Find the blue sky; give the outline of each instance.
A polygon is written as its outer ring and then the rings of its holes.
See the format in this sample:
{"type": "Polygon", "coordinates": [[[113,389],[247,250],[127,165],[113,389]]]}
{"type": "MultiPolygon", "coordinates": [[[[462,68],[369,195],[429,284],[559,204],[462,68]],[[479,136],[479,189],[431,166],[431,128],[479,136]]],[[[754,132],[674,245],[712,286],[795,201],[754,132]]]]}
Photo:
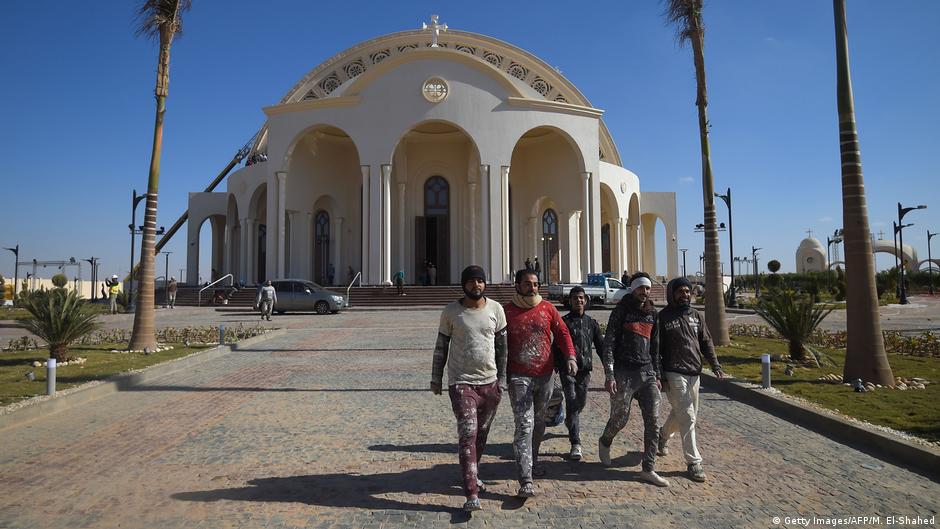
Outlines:
{"type": "MultiPolygon", "coordinates": [[[[197,0],[185,19],[185,34],[174,44],[160,190],[159,223],[168,227],[185,208],[188,192],[201,190],[263,122],[262,107],[277,102],[303,75],[324,60],[361,41],[392,32],[416,28],[434,12],[452,28],[486,34],[510,42],[558,67],[604,115],[627,168],[640,175],[643,190],[677,192],[680,247],[688,248],[688,271],[694,272],[704,243],[692,227],[703,219],[693,63],[690,48],[677,46],[672,27],[665,25],[660,2],[593,2],[583,12],[518,2],[427,2],[365,3],[353,13],[346,4],[292,0],[208,2],[197,0]]],[[[21,259],[53,260],[102,256],[102,273],[126,273],[129,266],[129,214],[131,189],[145,190],[152,137],[156,43],[134,36],[134,2],[108,0],[83,4],[80,18],[52,0],[6,3],[0,43],[0,142],[3,146],[0,246],[21,245],[21,259]]],[[[841,225],[840,167],[835,92],[832,2],[821,0],[725,0],[705,3],[706,59],[710,97],[711,138],[716,191],[733,188],[735,245],[738,254],[754,245],[762,247],[761,262],[777,258],[786,270],[794,270],[795,249],[809,228],[821,239],[841,225]]],[[[897,202],[931,206],[904,219],[915,224],[904,236],[926,258],[926,228],[940,232],[940,164],[936,155],[940,148],[940,59],[935,42],[940,3],[933,0],[848,0],[848,24],[852,71],[871,226],[890,235],[897,202]]],[[[172,275],[185,266],[185,229],[170,245],[172,275]]],[[[0,274],[13,276],[12,253],[0,254],[0,274]]],[[[722,258],[728,260],[727,233],[721,233],[722,258]]],[[[878,257],[879,270],[894,262],[887,255],[878,257]]],[[[727,210],[719,201],[719,219],[727,222],[727,210]]]]}

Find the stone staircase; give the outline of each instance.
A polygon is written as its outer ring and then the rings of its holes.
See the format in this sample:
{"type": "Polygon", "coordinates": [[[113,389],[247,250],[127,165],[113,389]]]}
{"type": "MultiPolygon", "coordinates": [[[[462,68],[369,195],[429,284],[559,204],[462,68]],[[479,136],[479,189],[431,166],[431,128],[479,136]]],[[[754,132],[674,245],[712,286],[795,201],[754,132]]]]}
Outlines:
{"type": "MultiPolygon", "coordinates": [[[[395,286],[382,287],[376,286],[353,287],[350,291],[350,307],[395,307],[442,306],[463,296],[461,287],[456,285],[443,286],[404,286],[405,296],[398,296],[395,286]]],[[[256,287],[246,287],[234,293],[225,308],[249,308],[253,306],[256,293],[256,287]]],[[[487,296],[501,303],[506,303],[510,301],[514,292],[514,286],[506,284],[488,285],[486,291],[487,296]]],[[[197,306],[198,287],[179,286],[176,304],[180,306],[197,306]]],[[[651,296],[656,305],[665,305],[665,287],[657,284],[652,287],[651,296]]],[[[202,293],[201,306],[223,306],[213,304],[214,289],[208,289],[202,293]]],[[[164,296],[161,288],[157,290],[156,297],[156,306],[162,306],[164,296]]],[[[328,289],[345,297],[347,289],[340,287],[333,287],[328,289]]],[[[228,290],[226,286],[217,291],[224,292],[228,290]]]]}

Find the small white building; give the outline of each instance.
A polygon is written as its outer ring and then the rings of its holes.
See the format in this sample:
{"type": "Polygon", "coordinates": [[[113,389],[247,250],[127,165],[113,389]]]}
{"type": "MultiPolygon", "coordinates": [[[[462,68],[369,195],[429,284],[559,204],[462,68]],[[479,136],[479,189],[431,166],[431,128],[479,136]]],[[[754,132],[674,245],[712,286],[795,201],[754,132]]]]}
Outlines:
{"type": "Polygon", "coordinates": [[[437,265],[437,284],[457,283],[461,269],[472,262],[484,266],[493,282],[507,282],[527,258],[537,257],[549,281],[581,281],[588,272],[656,271],[655,232],[657,218],[665,225],[668,276],[678,276],[675,193],[641,192],[639,178],[626,168],[598,110],[558,71],[528,52],[488,36],[437,27],[436,17],[428,29],[394,33],[361,43],[327,60],[299,80],[278,104],[263,109],[268,118],[248,158],[259,160],[229,175],[226,192],[190,193],[186,283],[197,283],[200,227],[207,219],[212,225],[212,269],[251,283],[283,277],[308,278],[321,283],[346,284],[351,273],[362,272],[363,284],[385,284],[399,270],[404,270],[407,283],[420,283],[427,260],[437,265]]]}

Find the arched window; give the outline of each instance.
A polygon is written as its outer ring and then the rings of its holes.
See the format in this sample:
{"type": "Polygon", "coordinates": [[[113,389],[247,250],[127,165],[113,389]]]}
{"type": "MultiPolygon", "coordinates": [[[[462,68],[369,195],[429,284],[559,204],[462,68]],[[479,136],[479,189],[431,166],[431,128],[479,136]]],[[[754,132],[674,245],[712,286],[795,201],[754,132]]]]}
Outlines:
{"type": "Polygon", "coordinates": [[[558,250],[559,246],[558,233],[558,217],[556,212],[550,208],[545,210],[542,217],[542,243],[543,261],[540,265],[541,272],[540,276],[540,280],[551,283],[559,281],[559,254],[558,250]]]}
{"type": "Polygon", "coordinates": [[[330,221],[329,214],[323,210],[318,210],[315,216],[314,223],[314,231],[315,235],[314,240],[315,247],[314,256],[314,280],[319,283],[324,285],[329,284],[329,279],[328,275],[329,269],[330,239],[330,221]]]}
{"type": "Polygon", "coordinates": [[[425,216],[445,216],[449,214],[449,184],[442,176],[432,176],[425,182],[425,216]]]}

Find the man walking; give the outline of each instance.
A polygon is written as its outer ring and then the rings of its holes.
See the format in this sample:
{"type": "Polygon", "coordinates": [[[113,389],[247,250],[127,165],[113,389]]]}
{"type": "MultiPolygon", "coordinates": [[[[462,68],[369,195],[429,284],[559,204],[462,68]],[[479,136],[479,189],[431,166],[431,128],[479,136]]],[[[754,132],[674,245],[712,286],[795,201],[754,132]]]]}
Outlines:
{"type": "Polygon", "coordinates": [[[177,281],[175,277],[171,277],[166,289],[167,299],[167,306],[171,309],[175,308],[175,304],[178,287],[177,281]]]}
{"type": "Polygon", "coordinates": [[[276,292],[270,280],[268,280],[263,287],[259,288],[255,303],[255,309],[260,308],[262,321],[265,317],[268,321],[271,321],[271,314],[277,302],[277,297],[276,292]]]}
{"type": "Polygon", "coordinates": [[[658,486],[668,486],[668,481],[659,476],[654,469],[659,430],[657,423],[661,396],[660,367],[658,348],[657,313],[648,297],[652,284],[647,274],[639,272],[631,276],[630,290],[612,311],[610,315],[603,346],[603,359],[606,378],[605,387],[611,396],[610,417],[598,444],[599,457],[603,464],[611,466],[610,447],[615,436],[624,428],[628,421],[632,399],[636,398],[641,409],[644,425],[644,451],[640,479],[658,486]]]}
{"type": "Polygon", "coordinates": [[[533,478],[533,467],[537,462],[539,448],[545,428],[544,415],[553,387],[552,337],[565,358],[568,374],[574,376],[577,372],[575,353],[568,330],[560,315],[551,303],[542,300],[538,293],[539,281],[534,271],[520,270],[515,275],[515,292],[512,302],[504,306],[507,320],[509,391],[515,425],[513,446],[520,484],[517,497],[526,498],[534,495],[533,478]]]}
{"type": "Polygon", "coordinates": [[[670,281],[667,286],[667,307],[659,313],[659,342],[666,394],[671,406],[671,411],[661,431],[658,443],[658,455],[664,456],[668,453],[667,442],[674,433],[679,432],[690,480],[704,482],[706,477],[696,442],[696,423],[699,400],[700,375],[703,367],[703,357],[708,361],[716,377],[722,379],[724,375],[715,352],[713,342],[700,313],[690,306],[692,283],[683,276],[670,281]]]}
{"type": "Polygon", "coordinates": [[[478,494],[485,491],[484,485],[478,476],[478,466],[485,448],[487,437],[506,383],[506,316],[500,304],[484,296],[486,281],[485,273],[481,267],[472,265],[464,269],[461,276],[464,297],[447,305],[441,315],[438,337],[434,352],[430,388],[434,394],[441,395],[443,372],[446,363],[448,375],[448,390],[454,414],[457,420],[458,442],[458,456],[461,467],[466,501],[463,507],[466,511],[481,510],[478,494]]]}
{"type": "Polygon", "coordinates": [[[565,402],[565,423],[568,430],[571,447],[569,458],[577,462],[583,458],[579,422],[580,414],[586,405],[588,388],[590,381],[593,364],[592,360],[592,344],[599,357],[603,350],[603,337],[598,322],[585,313],[586,299],[584,288],[575,285],[569,293],[570,312],[562,318],[568,330],[576,352],[577,372],[574,376],[568,375],[566,361],[556,343],[553,348],[556,365],[563,389],[565,402]]]}

